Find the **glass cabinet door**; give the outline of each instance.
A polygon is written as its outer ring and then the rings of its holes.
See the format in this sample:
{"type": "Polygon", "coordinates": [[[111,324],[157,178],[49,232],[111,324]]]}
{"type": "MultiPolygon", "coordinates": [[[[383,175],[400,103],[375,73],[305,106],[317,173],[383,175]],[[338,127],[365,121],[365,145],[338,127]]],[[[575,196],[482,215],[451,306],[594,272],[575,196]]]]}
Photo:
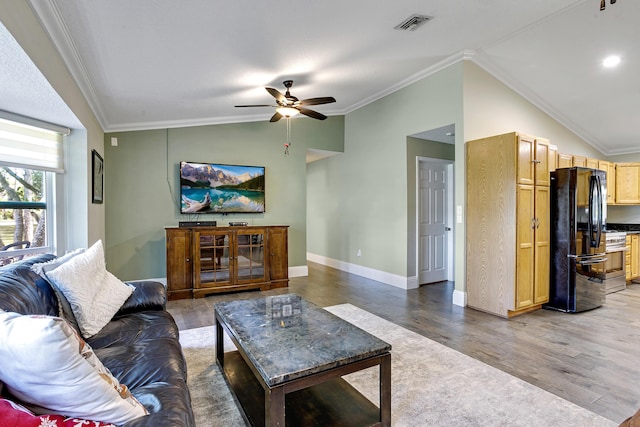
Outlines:
{"type": "Polygon", "coordinates": [[[194,234],[194,252],[195,256],[194,263],[194,287],[199,288],[205,288],[229,284],[233,275],[233,264],[229,261],[233,259],[232,250],[232,237],[230,233],[217,231],[196,231],[194,234]]]}
{"type": "Polygon", "coordinates": [[[266,229],[260,229],[242,230],[240,229],[236,231],[236,247],[237,251],[235,259],[236,263],[236,277],[238,283],[249,282],[254,282],[262,280],[266,280],[266,276],[264,259],[265,255],[265,245],[266,229]]]}

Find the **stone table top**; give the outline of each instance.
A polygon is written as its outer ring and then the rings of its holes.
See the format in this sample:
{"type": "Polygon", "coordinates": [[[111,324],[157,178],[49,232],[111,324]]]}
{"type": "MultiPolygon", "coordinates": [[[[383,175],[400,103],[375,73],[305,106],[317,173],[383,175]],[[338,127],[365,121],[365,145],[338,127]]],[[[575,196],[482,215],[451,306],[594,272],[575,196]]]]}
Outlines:
{"type": "Polygon", "coordinates": [[[275,386],[285,382],[389,352],[391,345],[346,321],[294,294],[286,294],[261,298],[216,303],[214,309],[216,313],[216,321],[220,319],[234,339],[254,365],[268,386],[275,386]]]}

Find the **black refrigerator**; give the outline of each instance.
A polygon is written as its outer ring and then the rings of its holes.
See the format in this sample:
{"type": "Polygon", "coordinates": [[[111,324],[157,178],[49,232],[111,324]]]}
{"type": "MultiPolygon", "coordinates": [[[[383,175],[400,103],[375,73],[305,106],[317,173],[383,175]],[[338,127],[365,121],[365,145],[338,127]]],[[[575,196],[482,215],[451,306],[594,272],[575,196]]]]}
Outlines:
{"type": "Polygon", "coordinates": [[[568,312],[579,312],[600,307],[605,301],[605,265],[606,257],[604,241],[605,237],[604,233],[606,222],[606,175],[604,171],[580,167],[558,169],[551,173],[551,199],[550,203],[551,233],[550,300],[542,307],[568,312]]]}

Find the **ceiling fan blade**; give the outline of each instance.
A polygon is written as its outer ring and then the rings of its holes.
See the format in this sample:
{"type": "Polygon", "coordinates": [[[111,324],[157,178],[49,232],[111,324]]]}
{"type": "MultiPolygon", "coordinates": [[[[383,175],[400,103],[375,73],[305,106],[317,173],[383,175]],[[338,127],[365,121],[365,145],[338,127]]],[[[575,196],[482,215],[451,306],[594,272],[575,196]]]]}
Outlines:
{"type": "Polygon", "coordinates": [[[331,97],[318,97],[316,98],[312,98],[306,99],[299,101],[298,105],[318,105],[336,102],[335,98],[331,97]]]}
{"type": "Polygon", "coordinates": [[[274,88],[269,87],[265,87],[265,89],[279,102],[277,103],[286,104],[287,100],[285,96],[281,92],[274,88]]]}
{"type": "Polygon", "coordinates": [[[280,120],[283,116],[279,113],[277,112],[271,117],[270,122],[276,122],[280,120]]]}
{"type": "Polygon", "coordinates": [[[255,105],[235,105],[235,107],[279,107],[275,105],[263,104],[257,104],[255,105]]]}
{"type": "Polygon", "coordinates": [[[320,120],[324,120],[328,117],[318,112],[308,109],[300,107],[297,107],[301,114],[320,120]]]}

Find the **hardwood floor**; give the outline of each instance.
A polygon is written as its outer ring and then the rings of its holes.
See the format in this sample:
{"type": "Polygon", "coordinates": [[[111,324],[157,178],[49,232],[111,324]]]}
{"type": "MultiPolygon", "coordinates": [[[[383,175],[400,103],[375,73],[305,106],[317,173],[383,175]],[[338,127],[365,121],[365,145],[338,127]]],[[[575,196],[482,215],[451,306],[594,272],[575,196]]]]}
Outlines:
{"type": "Polygon", "coordinates": [[[213,306],[217,301],[257,297],[293,292],[320,306],[349,303],[463,353],[539,387],[616,422],[620,422],[634,413],[640,406],[640,284],[632,284],[624,291],[608,295],[606,305],[588,312],[573,314],[541,310],[508,320],[471,309],[452,305],[453,282],[442,282],[407,291],[358,276],[309,262],[309,276],[291,279],[289,288],[263,292],[244,292],[211,296],[201,299],[170,301],[167,306],[181,329],[213,325],[213,306]]]}

